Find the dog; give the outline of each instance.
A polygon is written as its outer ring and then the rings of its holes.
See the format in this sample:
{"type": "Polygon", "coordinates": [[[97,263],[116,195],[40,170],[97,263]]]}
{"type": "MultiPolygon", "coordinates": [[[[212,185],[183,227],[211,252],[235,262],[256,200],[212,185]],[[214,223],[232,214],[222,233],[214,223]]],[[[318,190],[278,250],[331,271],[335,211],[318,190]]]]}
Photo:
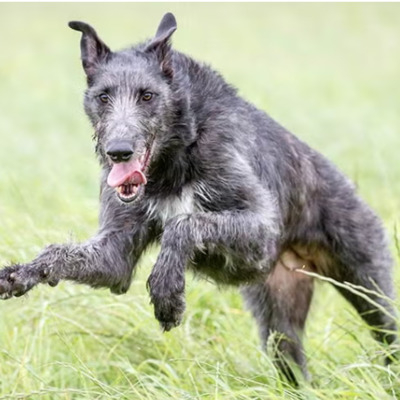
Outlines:
{"type": "Polygon", "coordinates": [[[153,38],[126,50],[113,53],[91,26],[83,22],[71,21],[69,27],[82,33],[80,45],[82,64],[87,80],[84,102],[85,111],[94,127],[96,150],[102,169],[99,226],[98,234],[84,243],[54,244],[46,247],[31,263],[11,265],[0,271],[0,294],[3,299],[21,296],[41,282],[54,286],[62,279],[98,287],[106,287],[116,294],[127,293],[138,260],[151,243],[160,243],[161,249],[147,283],[156,318],[165,332],[179,325],[185,310],[185,270],[213,279],[217,284],[238,285],[258,324],[262,341],[266,345],[268,338],[277,337],[275,360],[280,370],[291,382],[296,383],[295,366],[307,377],[307,367],[301,339],[313,292],[313,273],[366,288],[363,297],[338,285],[338,290],[374,330],[377,340],[391,344],[396,338],[395,312],[389,300],[395,298],[392,280],[392,260],[385,232],[379,218],[355,192],[355,187],[331,162],[290,133],[265,113],[237,95],[236,90],[211,68],[171,48],[171,37],[177,28],[175,17],[169,12],[162,19],[153,38]]]}

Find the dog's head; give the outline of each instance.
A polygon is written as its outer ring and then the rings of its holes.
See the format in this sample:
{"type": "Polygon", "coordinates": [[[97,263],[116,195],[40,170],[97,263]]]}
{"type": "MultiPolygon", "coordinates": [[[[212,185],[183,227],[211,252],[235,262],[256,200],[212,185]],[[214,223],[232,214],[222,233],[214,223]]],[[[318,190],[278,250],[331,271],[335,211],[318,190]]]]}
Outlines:
{"type": "Polygon", "coordinates": [[[160,151],[176,115],[175,102],[176,98],[173,87],[174,75],[170,39],[177,27],[175,17],[168,12],[161,21],[154,38],[139,46],[118,52],[112,52],[91,26],[83,22],[73,21],[69,23],[70,28],[82,32],[81,43],[81,57],[88,84],[84,102],[85,110],[95,129],[96,149],[108,173],[107,184],[114,188],[119,199],[127,203],[136,200],[143,193],[151,164],[160,151]]]}

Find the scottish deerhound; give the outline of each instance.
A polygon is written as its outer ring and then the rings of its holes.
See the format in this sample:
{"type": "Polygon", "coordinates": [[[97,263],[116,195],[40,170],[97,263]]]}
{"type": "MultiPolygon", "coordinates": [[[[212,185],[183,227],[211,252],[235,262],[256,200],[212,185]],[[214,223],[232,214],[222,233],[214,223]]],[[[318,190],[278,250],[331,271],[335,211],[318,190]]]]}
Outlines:
{"type": "Polygon", "coordinates": [[[153,39],[126,50],[113,53],[88,24],[81,22],[69,22],[70,28],[81,32],[81,57],[88,85],[84,100],[85,110],[95,129],[96,150],[102,167],[100,225],[98,233],[86,242],[78,244],[53,244],[47,247],[31,263],[7,266],[0,273],[0,294],[3,299],[22,295],[39,283],[55,285],[62,279],[109,289],[120,295],[128,290],[137,261],[150,243],[159,242],[162,247],[148,280],[148,288],[157,319],[166,331],[178,325],[184,312],[185,270],[189,269],[223,284],[240,286],[249,307],[257,320],[263,343],[275,331],[282,335],[277,344],[276,362],[288,379],[295,380],[290,364],[298,365],[307,376],[306,364],[300,337],[304,327],[313,291],[313,277],[297,270],[312,271],[340,282],[346,281],[386,295],[359,296],[338,286],[339,291],[355,308],[364,320],[374,328],[379,341],[392,343],[396,338],[393,308],[388,300],[394,296],[391,274],[392,260],[381,221],[357,195],[351,182],[326,159],[283,128],[266,114],[238,96],[236,90],[212,69],[171,48],[170,39],[177,27],[174,16],[168,12],[163,18],[153,39]]]}

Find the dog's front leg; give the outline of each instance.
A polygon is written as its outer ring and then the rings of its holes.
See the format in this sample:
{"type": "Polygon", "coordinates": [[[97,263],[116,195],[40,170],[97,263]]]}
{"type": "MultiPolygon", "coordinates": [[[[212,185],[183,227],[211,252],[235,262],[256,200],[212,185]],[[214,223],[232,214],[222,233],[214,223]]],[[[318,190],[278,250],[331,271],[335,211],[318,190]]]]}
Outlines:
{"type": "Polygon", "coordinates": [[[54,287],[60,280],[68,280],[96,287],[107,287],[115,294],[124,293],[129,289],[133,269],[143,251],[152,238],[148,223],[145,219],[138,217],[134,208],[125,207],[114,200],[114,191],[106,185],[106,173],[103,177],[101,191],[100,228],[98,234],[86,242],[81,243],[53,244],[47,247],[32,261],[26,264],[15,264],[0,270],[0,298],[5,299],[21,296],[40,283],[47,283],[54,287]]]}
{"type": "Polygon", "coordinates": [[[0,270],[0,298],[4,299],[21,296],[40,283],[47,283],[54,287],[61,280],[68,280],[96,287],[106,287],[117,294],[126,292],[129,287],[133,268],[143,249],[144,239],[140,230],[145,228],[137,226],[135,233],[131,230],[123,231],[103,231],[85,243],[53,244],[45,248],[32,262],[25,264],[15,264],[0,270]]]}
{"type": "Polygon", "coordinates": [[[186,266],[197,250],[203,251],[216,246],[220,251],[234,254],[243,260],[247,264],[260,269],[260,273],[267,274],[271,267],[272,262],[276,261],[279,233],[279,225],[273,212],[265,213],[259,213],[248,211],[236,211],[238,212],[200,213],[176,216],[167,222],[161,242],[161,250],[155,265],[148,280],[148,284],[151,300],[154,305],[155,315],[164,330],[169,330],[180,323],[185,307],[184,295],[186,266]]]}

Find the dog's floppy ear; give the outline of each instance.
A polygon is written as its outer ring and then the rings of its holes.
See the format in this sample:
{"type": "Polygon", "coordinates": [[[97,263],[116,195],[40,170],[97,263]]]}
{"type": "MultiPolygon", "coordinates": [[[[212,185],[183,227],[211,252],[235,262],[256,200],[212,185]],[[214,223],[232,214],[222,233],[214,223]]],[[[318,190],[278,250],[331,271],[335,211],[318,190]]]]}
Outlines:
{"type": "Polygon", "coordinates": [[[171,53],[170,38],[177,28],[176,19],[172,13],[165,14],[160,23],[155,36],[150,42],[147,46],[145,50],[147,52],[155,52],[160,63],[161,68],[163,72],[168,78],[172,79],[173,74],[171,57],[171,53]]]}
{"type": "Polygon", "coordinates": [[[80,43],[82,64],[89,81],[94,74],[98,64],[106,60],[107,57],[111,52],[107,45],[99,38],[95,30],[88,24],[83,22],[77,21],[72,21],[68,23],[68,24],[71,29],[82,32],[81,42],[80,43]]]}

